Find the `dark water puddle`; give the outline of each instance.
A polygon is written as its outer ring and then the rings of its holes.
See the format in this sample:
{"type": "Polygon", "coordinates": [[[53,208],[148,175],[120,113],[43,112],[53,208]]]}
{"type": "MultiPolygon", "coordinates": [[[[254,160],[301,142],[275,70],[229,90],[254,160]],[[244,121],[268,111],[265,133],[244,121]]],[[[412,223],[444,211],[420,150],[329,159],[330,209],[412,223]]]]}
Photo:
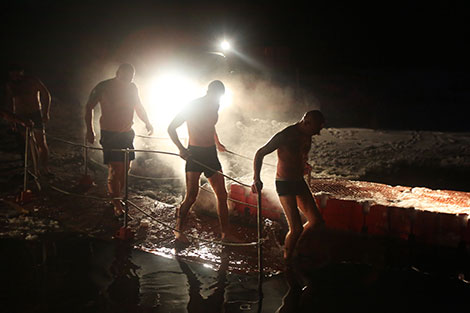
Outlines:
{"type": "MultiPolygon", "coordinates": [[[[167,258],[138,250],[123,242],[98,240],[76,235],[64,234],[33,241],[10,239],[0,239],[0,260],[2,283],[0,289],[0,301],[3,312],[258,312],[257,274],[244,275],[228,271],[230,260],[222,258],[222,263],[216,271],[205,265],[177,258],[167,258]]],[[[300,264],[278,275],[266,279],[263,285],[264,298],[262,312],[450,312],[468,308],[467,298],[470,293],[470,284],[449,277],[426,274],[410,268],[402,269],[381,269],[364,264],[338,263],[316,267],[310,266],[307,259],[306,264],[300,264]]]]}

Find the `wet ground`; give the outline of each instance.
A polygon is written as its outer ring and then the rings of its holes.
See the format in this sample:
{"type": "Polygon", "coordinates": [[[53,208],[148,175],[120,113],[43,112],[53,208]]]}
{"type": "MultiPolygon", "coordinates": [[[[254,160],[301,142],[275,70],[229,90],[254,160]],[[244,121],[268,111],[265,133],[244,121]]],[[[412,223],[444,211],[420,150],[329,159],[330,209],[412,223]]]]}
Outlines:
{"type": "MultiPolygon", "coordinates": [[[[253,247],[223,249],[221,245],[211,242],[218,239],[217,220],[214,216],[192,213],[189,226],[191,234],[209,241],[193,241],[191,246],[179,252],[175,251],[172,230],[166,226],[174,226],[174,208],[182,198],[183,188],[179,180],[151,181],[131,177],[130,201],[145,209],[146,215],[132,207],[129,225],[136,232],[133,242],[123,242],[114,238],[123,221],[113,218],[110,203],[97,198],[105,196],[106,171],[98,164],[90,164],[90,174],[94,180],[94,185],[81,184],[82,150],[51,141],[51,164],[56,176],[41,182],[42,191],[29,177],[29,188],[33,191],[31,201],[19,205],[15,200],[23,185],[21,156],[11,147],[15,146],[14,136],[2,136],[0,154],[1,163],[0,240],[0,252],[2,285],[0,300],[6,312],[258,312],[257,270],[257,250],[253,247]],[[79,198],[74,194],[86,195],[90,198],[79,198]],[[51,186],[67,192],[62,194],[51,186]]],[[[468,306],[466,301],[470,288],[465,275],[454,269],[451,259],[454,254],[445,252],[445,258],[427,258],[415,264],[403,263],[385,255],[393,250],[379,241],[367,247],[386,261],[380,262],[367,262],[367,258],[355,263],[342,256],[326,260],[319,255],[311,254],[287,269],[282,262],[282,239],[286,231],[285,224],[265,219],[264,270],[266,274],[263,285],[264,298],[262,305],[262,312],[435,312],[459,311],[468,306]]],[[[232,227],[242,241],[249,242],[256,240],[256,229],[245,221],[233,221],[232,227]]],[[[351,251],[362,239],[345,241],[343,236],[341,242],[349,242],[351,251]]],[[[322,244],[333,246],[333,236],[325,236],[322,244]]],[[[2,133],[7,134],[6,127],[2,125],[2,133]]]]}

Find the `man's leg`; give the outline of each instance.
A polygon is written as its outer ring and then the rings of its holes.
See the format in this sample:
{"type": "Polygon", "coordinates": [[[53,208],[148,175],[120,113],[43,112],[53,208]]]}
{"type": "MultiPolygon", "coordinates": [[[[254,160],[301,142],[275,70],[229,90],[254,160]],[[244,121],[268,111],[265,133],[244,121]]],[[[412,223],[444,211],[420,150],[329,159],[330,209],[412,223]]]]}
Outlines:
{"type": "MultiPolygon", "coordinates": [[[[124,172],[124,162],[113,161],[108,164],[108,190],[109,194],[112,198],[117,198],[121,197],[121,192],[123,185],[121,185],[123,180],[124,172]]],[[[123,207],[120,201],[121,200],[113,199],[112,202],[114,206],[114,211],[115,215],[122,215],[123,211],[123,207]]]]}
{"type": "Polygon", "coordinates": [[[303,226],[304,229],[298,241],[300,245],[309,235],[316,228],[324,226],[324,221],[317,207],[314,199],[311,193],[309,192],[297,196],[297,204],[299,208],[307,219],[307,222],[303,226]]]}
{"type": "Polygon", "coordinates": [[[199,172],[186,172],[186,194],[184,199],[179,208],[177,208],[176,215],[176,225],[175,227],[177,231],[174,232],[176,240],[183,242],[189,242],[186,236],[182,233],[184,230],[185,221],[188,213],[191,207],[196,200],[198,194],[199,188],[199,180],[201,173],[199,172]]]}
{"type": "Polygon", "coordinates": [[[48,157],[49,151],[46,139],[44,130],[40,129],[33,129],[34,136],[38,146],[39,154],[39,161],[40,169],[45,175],[49,174],[48,163],[48,157]]]}
{"type": "Polygon", "coordinates": [[[224,176],[219,173],[216,173],[208,179],[215,194],[217,199],[217,210],[219,219],[219,223],[221,228],[221,236],[222,240],[228,239],[229,234],[228,211],[227,198],[228,198],[224,180],[224,176]]]}
{"type": "Polygon", "coordinates": [[[292,258],[296,244],[303,230],[303,228],[299,212],[297,207],[296,198],[294,195],[285,195],[283,196],[279,196],[279,198],[288,222],[289,230],[286,236],[285,240],[284,259],[289,260],[292,258]]]}

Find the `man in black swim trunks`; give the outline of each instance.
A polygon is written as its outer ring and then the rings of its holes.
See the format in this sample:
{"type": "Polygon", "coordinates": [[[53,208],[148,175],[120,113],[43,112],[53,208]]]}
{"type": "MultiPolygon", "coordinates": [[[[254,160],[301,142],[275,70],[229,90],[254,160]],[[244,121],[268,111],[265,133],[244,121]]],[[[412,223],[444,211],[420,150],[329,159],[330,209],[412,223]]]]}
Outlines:
{"type": "MultiPolygon", "coordinates": [[[[99,102],[101,107],[101,114],[100,121],[101,135],[100,142],[103,148],[104,159],[104,163],[108,165],[108,191],[111,197],[116,198],[121,197],[121,192],[124,186],[125,172],[126,165],[124,162],[126,152],[110,151],[112,149],[134,149],[133,142],[135,134],[132,128],[134,115],[134,110],[140,119],[144,122],[150,136],[153,132],[153,127],[149,121],[146,111],[141,102],[136,85],[132,82],[135,72],[134,67],[130,64],[121,64],[116,73],[116,77],[100,82],[92,91],[86,106],[85,121],[87,129],[86,138],[89,143],[93,143],[95,139],[95,134],[93,130],[93,109],[99,102]]],[[[113,200],[114,213],[117,217],[123,215],[123,206],[119,200],[113,200]]],[[[134,152],[130,152],[127,167],[128,169],[131,162],[135,157],[134,152]]]]}
{"type": "Polygon", "coordinates": [[[291,259],[294,253],[297,243],[302,243],[302,239],[306,237],[309,232],[316,227],[323,226],[324,222],[322,217],[316,205],[313,197],[304,179],[304,175],[309,168],[308,162],[308,153],[311,147],[312,136],[319,135],[324,125],[325,121],[321,112],[317,110],[313,110],[304,114],[303,118],[299,122],[287,127],[273,136],[266,144],[257,151],[254,160],[254,179],[252,187],[252,192],[261,192],[263,184],[260,178],[261,169],[264,156],[276,150],[278,155],[278,160],[276,178],[276,188],[289,225],[289,230],[285,239],[285,244],[284,257],[287,261],[291,259]],[[306,223],[302,225],[301,219],[297,205],[307,219],[306,223]]]}
{"type": "Polygon", "coordinates": [[[51,99],[50,93],[44,84],[37,78],[29,75],[25,75],[23,66],[18,65],[12,65],[9,70],[9,80],[6,86],[7,108],[12,113],[21,119],[34,122],[32,130],[38,147],[39,157],[39,173],[43,175],[50,175],[48,164],[48,157],[49,151],[45,134],[45,126],[50,118],[49,114],[51,99]]]}
{"type": "Polygon", "coordinates": [[[231,241],[236,240],[229,233],[228,215],[227,196],[227,192],[225,187],[224,176],[214,171],[221,171],[221,165],[217,156],[217,149],[222,152],[225,151],[225,147],[220,142],[215,129],[215,125],[218,119],[219,102],[221,97],[225,92],[225,86],[221,81],[215,80],[209,84],[206,95],[191,102],[188,107],[178,114],[169,125],[168,130],[169,136],[178,148],[181,156],[186,161],[186,196],[176,213],[176,226],[175,237],[178,243],[187,244],[189,241],[183,233],[186,218],[189,211],[196,200],[199,189],[199,180],[202,172],[207,177],[216,196],[217,200],[217,209],[221,231],[221,237],[223,241],[231,241]],[[187,125],[189,138],[189,144],[188,148],[184,147],[180,141],[177,134],[176,129],[181,126],[185,121],[187,125]],[[200,163],[208,166],[202,166],[200,163]]]}

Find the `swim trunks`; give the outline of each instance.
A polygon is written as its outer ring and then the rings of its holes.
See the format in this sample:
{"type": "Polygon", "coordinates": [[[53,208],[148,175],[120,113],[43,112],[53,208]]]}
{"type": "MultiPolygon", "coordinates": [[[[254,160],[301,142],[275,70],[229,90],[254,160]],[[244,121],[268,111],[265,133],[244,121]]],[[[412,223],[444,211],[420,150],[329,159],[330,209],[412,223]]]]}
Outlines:
{"type": "MultiPolygon", "coordinates": [[[[132,129],[127,132],[116,132],[101,130],[101,134],[100,143],[103,148],[103,160],[104,164],[108,164],[111,162],[124,162],[125,158],[125,152],[115,151],[111,151],[108,149],[134,149],[133,142],[135,135],[134,131],[132,129]]],[[[135,160],[135,152],[129,152],[129,160],[135,160]]]]}
{"type": "Polygon", "coordinates": [[[216,172],[213,170],[220,171],[222,168],[220,162],[218,158],[217,153],[216,146],[205,147],[195,146],[190,145],[188,148],[190,155],[186,163],[185,172],[203,172],[206,177],[209,178],[216,172]],[[193,161],[195,160],[199,162],[207,166],[207,167],[201,165],[193,161]]]}
{"type": "Polygon", "coordinates": [[[301,195],[306,193],[310,193],[310,188],[309,190],[308,186],[304,180],[288,181],[290,180],[275,180],[276,190],[279,196],[292,195],[301,195]]]}

